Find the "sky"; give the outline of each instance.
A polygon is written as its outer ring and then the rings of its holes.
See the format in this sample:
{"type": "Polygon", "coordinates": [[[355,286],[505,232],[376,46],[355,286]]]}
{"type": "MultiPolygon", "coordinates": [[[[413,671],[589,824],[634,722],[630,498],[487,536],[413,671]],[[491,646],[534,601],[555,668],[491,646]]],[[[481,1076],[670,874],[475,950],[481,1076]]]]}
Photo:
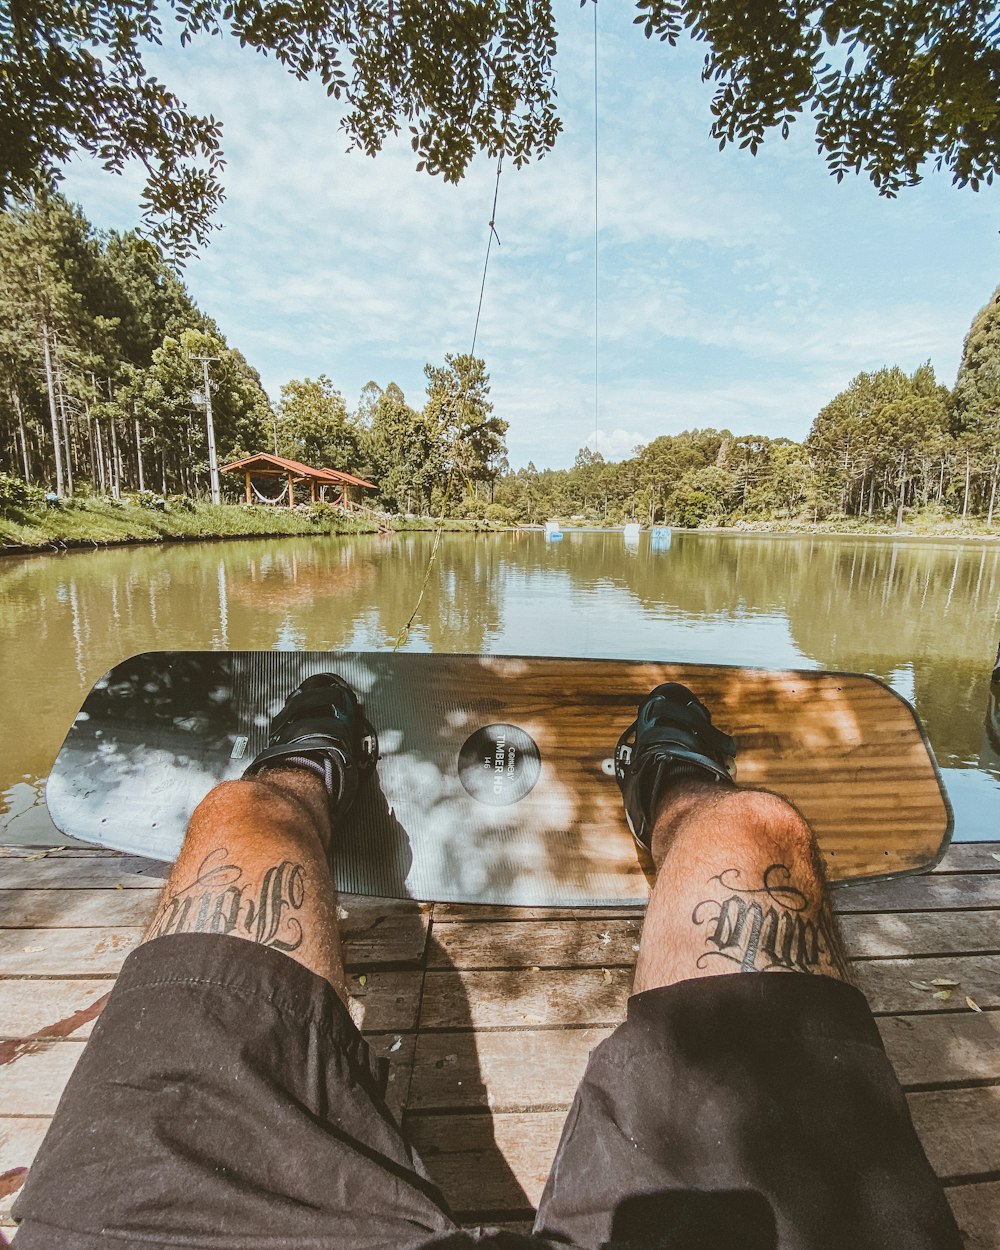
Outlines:
{"type": "MultiPolygon", "coordinates": [[[[710,89],[699,80],[703,48],[646,42],[627,3],[598,6],[597,178],[595,183],[593,10],[572,0],[556,0],[559,35],[557,83],[564,130],[550,156],[522,170],[504,166],[476,351],[487,360],[496,412],[507,420],[511,465],[566,468],[585,444],[616,460],[657,436],[707,426],[802,440],[819,410],[861,370],[932,362],[941,381],[953,384],[967,327],[1000,280],[1000,197],[996,188],[974,193],[931,171],[922,184],[886,201],[860,177],[836,183],[817,154],[808,120],[793,126],[790,141],[770,135],[756,157],[710,139],[710,89]]],[[[458,187],[416,171],[407,137],[392,141],[375,160],[347,150],[338,103],[232,39],[204,39],[185,49],[165,43],[147,62],[191,108],[223,120],[226,196],[211,243],[183,274],[195,299],[258,370],[273,400],[288,380],[327,374],[353,407],[364,384],[397,382],[415,407],[423,403],[425,364],[471,348],[495,181],[495,163],[481,156],[458,187]]],[[[100,229],[138,226],[139,172],[116,178],[85,159],[73,161],[62,188],[100,229]]]]}

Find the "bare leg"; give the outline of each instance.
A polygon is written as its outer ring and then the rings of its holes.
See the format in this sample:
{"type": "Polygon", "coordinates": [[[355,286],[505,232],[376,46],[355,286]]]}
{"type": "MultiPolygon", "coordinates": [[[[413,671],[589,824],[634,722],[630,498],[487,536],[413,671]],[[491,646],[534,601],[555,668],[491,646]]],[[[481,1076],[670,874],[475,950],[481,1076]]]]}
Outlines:
{"type": "Polygon", "coordinates": [[[345,1004],[347,996],[337,921],[336,894],[327,860],[332,833],[325,789],[319,777],[298,768],[273,768],[249,779],[225,783],[215,788],[197,808],[144,940],[175,933],[210,933],[231,935],[280,950],[329,982],[345,1004]]]}
{"type": "Polygon", "coordinates": [[[648,907],[635,976],[635,993],[692,978],[751,971],[791,971],[817,973],[850,981],[848,966],[828,898],[822,866],[812,833],[801,815],[786,801],[768,792],[724,788],[709,782],[686,779],[667,792],[657,814],[651,846],[658,874],[648,907]]]}
{"type": "Polygon", "coordinates": [[[778,796],[686,778],[667,791],[655,815],[651,846],[658,873],[647,914],[627,1020],[594,1051],[574,1103],[539,1208],[535,1229],[559,1241],[594,1248],[610,1244],[700,1250],[710,1245],[807,1250],[961,1250],[961,1237],[915,1133],[905,1101],[862,996],[849,986],[843,947],[836,932],[813,835],[798,812],[778,796]],[[823,974],[773,977],[719,975],[764,971],[823,974]]]}

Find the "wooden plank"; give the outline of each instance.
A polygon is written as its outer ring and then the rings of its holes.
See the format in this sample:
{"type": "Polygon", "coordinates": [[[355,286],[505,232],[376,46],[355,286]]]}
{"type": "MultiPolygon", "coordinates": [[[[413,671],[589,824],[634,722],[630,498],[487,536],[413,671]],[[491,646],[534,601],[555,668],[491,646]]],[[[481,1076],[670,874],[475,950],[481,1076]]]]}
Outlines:
{"type": "MultiPolygon", "coordinates": [[[[549,970],[493,971],[427,971],[420,1028],[521,1028],[525,1026],[593,1026],[618,1023],[622,1019],[632,979],[632,968],[595,968],[570,972],[549,970]]],[[[860,962],[854,965],[860,986],[876,1014],[966,1011],[965,996],[969,994],[982,1009],[1000,1007],[1000,956],[949,956],[940,958],[892,959],[860,962]],[[933,992],[915,987],[910,981],[930,982],[937,977],[961,982],[947,1002],[933,998],[933,992]]]]}
{"type": "Polygon", "coordinates": [[[1000,1134],[996,1131],[1000,1118],[1000,1086],[912,1093],[907,1098],[914,1124],[932,1167],[941,1179],[994,1179],[1000,1171],[1000,1134]]]}
{"type": "MultiPolygon", "coordinates": [[[[998,1027],[997,1015],[960,1010],[936,1015],[882,1019],[878,1022],[888,1049],[905,1085],[996,1078],[997,1053],[984,1042],[998,1027]]],[[[89,1036],[94,1019],[81,1017],[111,989],[111,979],[56,980],[0,981],[0,1038],[20,1039],[70,1023],[69,1035],[79,1039],[89,1036]]],[[[354,992],[369,1007],[368,1030],[381,1032],[385,1027],[405,1031],[414,1027],[419,993],[419,975],[373,972],[363,988],[353,981],[354,992]]],[[[472,1008],[477,1019],[488,1027],[515,1027],[523,1025],[525,1015],[541,1017],[534,1023],[552,1024],[570,1012],[551,1008],[546,995],[558,996],[558,981],[535,987],[529,1000],[489,1005],[488,991],[496,986],[496,974],[474,974],[472,1008]],[[485,1003],[479,995],[481,988],[488,992],[485,1003]]],[[[624,1009],[624,992],[605,1002],[602,977],[592,1014],[610,1016],[599,1030],[542,1031],[536,1041],[528,1031],[512,1033],[515,1056],[518,1037],[544,1054],[565,1054],[567,1064],[590,1047],[592,1037],[606,1033],[620,1019],[624,1009]]],[[[468,988],[451,985],[439,994],[434,988],[439,974],[428,974],[432,992],[425,997],[423,1018],[445,1027],[469,1021],[468,988]],[[456,1007],[451,1007],[455,994],[461,996],[456,1007]]],[[[502,1043],[484,1035],[475,1042],[501,1073],[506,1052],[502,1043]]],[[[417,1052],[433,1063],[444,1054],[465,1054],[459,1042],[445,1051],[427,1035],[417,1052]]],[[[558,1102],[562,1096],[545,1097],[542,1079],[531,1077],[542,1105],[558,1102]]],[[[912,1001],[925,1008],[930,995],[912,988],[912,1001]]],[[[430,1095],[421,1094],[420,1106],[430,1105],[430,1095]]],[[[579,990],[569,996],[578,1006],[581,1000],[579,990]]],[[[418,1067],[420,1090],[427,1084],[418,1067]]],[[[511,1095],[502,1093],[503,1102],[511,1102],[511,1095]]]]}
{"type": "Polygon", "coordinates": [[[8,845],[0,846],[0,859],[19,859],[36,860],[46,858],[112,858],[121,856],[121,852],[105,848],[100,848],[83,844],[84,843],[43,845],[8,845]]]}
{"type": "MultiPolygon", "coordinates": [[[[0,981],[0,1036],[9,1039],[29,1038],[85,1011],[113,987],[113,979],[82,979],[78,981],[54,978],[24,979],[12,978],[0,981]]],[[[351,997],[358,1002],[363,1032],[412,1032],[416,1026],[423,973],[417,970],[375,970],[366,973],[356,974],[348,979],[351,997]],[[358,979],[364,975],[364,985],[358,979]]],[[[86,1021],[71,1030],[73,1038],[89,1036],[93,1021],[86,1021]]]]}
{"type": "Polygon", "coordinates": [[[903,1087],[991,1080],[1000,1080],[1000,1012],[977,1013],[969,1011],[934,1015],[881,1017],[877,1022],[887,1053],[903,1087]]]}
{"type": "Polygon", "coordinates": [[[345,960],[348,966],[361,968],[367,965],[400,965],[415,966],[422,963],[426,949],[432,909],[431,905],[410,901],[363,898],[359,896],[343,895],[339,901],[340,928],[345,960]]]}
{"type": "Polygon", "coordinates": [[[953,842],[941,862],[932,871],[937,874],[943,874],[957,872],[1000,872],[1000,842],[953,842]]]}
{"type": "Polygon", "coordinates": [[[546,970],[445,972],[429,970],[426,974],[419,1028],[521,1028],[534,1025],[615,1025],[624,1018],[625,1006],[632,982],[632,968],[595,968],[570,973],[546,970]]]}
{"type": "Polygon", "coordinates": [[[71,929],[0,929],[0,966],[5,977],[74,976],[116,976],[128,954],[140,944],[143,932],[141,928],[101,928],[71,929]]]}
{"type": "MultiPolygon", "coordinates": [[[[626,965],[635,963],[641,930],[641,918],[628,920],[499,922],[486,925],[435,922],[428,966],[466,968],[567,967],[626,965]]],[[[1000,912],[863,914],[844,916],[841,923],[851,958],[1000,951],[1000,912]]]]}
{"type": "Polygon", "coordinates": [[[1000,908],[1000,874],[935,874],[931,873],[882,882],[840,886],[832,892],[833,909],[840,914],[900,911],[931,911],[978,908],[1000,908]]]}
{"type": "Polygon", "coordinates": [[[496,1112],[530,1111],[568,1108],[592,1050],[613,1030],[611,1025],[598,1028],[527,1030],[486,1032],[423,1033],[418,1036],[408,1111],[438,1111],[448,1109],[491,1109],[496,1112]]]}
{"type": "MultiPolygon", "coordinates": [[[[570,972],[553,970],[485,971],[428,970],[421,1013],[421,1028],[520,1028],[526,1026],[590,1026],[617,1023],[622,1019],[632,979],[632,969],[611,966],[570,972]]],[[[853,964],[858,981],[874,1012],[885,1014],[967,1010],[964,997],[969,994],[981,1009],[1000,1007],[1000,956],[971,955],[864,961],[853,964]],[[949,1000],[934,999],[932,991],[912,986],[911,981],[928,983],[940,977],[960,982],[949,1000]]]]}
{"type": "MultiPolygon", "coordinates": [[[[610,1026],[599,1028],[524,1030],[471,1033],[451,1032],[420,1034],[417,1044],[409,1107],[411,1111],[490,1108],[495,1111],[526,1111],[568,1108],[592,1050],[612,1031],[610,1026]]],[[[878,1021],[888,1055],[904,1087],[1000,1079],[1000,1015],[967,1013],[960,1015],[888,1017],[878,1021]]]]}
{"type": "Polygon", "coordinates": [[[136,856],[120,856],[104,858],[48,858],[34,862],[21,859],[5,860],[0,868],[0,890],[41,889],[160,889],[169,873],[169,865],[136,856]]]}
{"type": "MultiPolygon", "coordinates": [[[[99,971],[92,965],[94,948],[132,949],[152,915],[157,899],[148,891],[83,889],[0,891],[0,965],[3,975],[72,975],[99,971]],[[25,948],[44,948],[45,958],[27,959],[25,948]],[[129,946],[122,947],[125,928],[138,925],[128,937],[129,946]],[[61,956],[66,962],[61,966],[50,966],[61,956]]],[[[382,964],[417,965],[423,958],[429,925],[430,906],[389,900],[352,900],[348,906],[341,905],[341,928],[345,958],[350,965],[382,964]]],[[[107,971],[115,973],[119,967],[112,965],[107,971]]]]}
{"type": "Polygon", "coordinates": [[[0,1177],[9,1177],[0,1190],[0,1225],[6,1226],[12,1223],[10,1211],[48,1127],[48,1118],[14,1118],[0,1117],[0,1177]]]}
{"type": "MultiPolygon", "coordinates": [[[[142,928],[91,927],[70,929],[0,929],[0,966],[3,977],[116,976],[128,954],[140,944],[144,932],[142,928]]],[[[377,933],[348,933],[345,937],[343,952],[346,969],[364,970],[381,966],[417,966],[422,959],[427,929],[426,919],[415,917],[391,920],[377,933]]]]}
{"type": "Polygon", "coordinates": [[[840,922],[848,953],[851,958],[898,957],[943,954],[1000,953],[1000,911],[916,912],[873,913],[842,916],[840,922]]]}
{"type": "Polygon", "coordinates": [[[1000,1250],[1000,1180],[947,1188],[945,1192],[965,1242],[965,1250],[1000,1250]]]}
{"type": "Polygon", "coordinates": [[[67,1030],[63,1035],[84,1038],[90,1035],[96,1015],[91,1011],[111,990],[114,980],[107,978],[70,980],[0,980],[0,1055],[4,1040],[29,1038],[38,1033],[67,1030]]]}
{"type": "Polygon", "coordinates": [[[482,925],[435,922],[427,967],[482,968],[585,967],[634,964],[642,925],[641,918],[622,919],[504,922],[482,925]]]}
{"type": "Polygon", "coordinates": [[[862,961],[853,964],[853,972],[874,1013],[905,1013],[968,1010],[964,1001],[967,994],[983,1009],[1000,1007],[1000,957],[975,955],[965,956],[950,956],[862,961]],[[913,986],[912,981],[930,983],[935,979],[948,979],[960,982],[949,1000],[934,999],[933,991],[913,986]]]}
{"type": "Polygon", "coordinates": [[[404,1117],[406,1131],[421,1157],[429,1173],[456,1214],[480,1211],[521,1211],[536,1208],[553,1159],[566,1115],[562,1111],[519,1114],[424,1115],[404,1117]]]}
{"type": "Polygon", "coordinates": [[[0,890],[0,929],[31,928],[68,929],[98,926],[137,926],[145,928],[151,918],[157,902],[156,892],[143,890],[87,889],[21,889],[17,890],[0,890]]]}
{"type": "Polygon", "coordinates": [[[639,904],[621,904],[605,907],[524,907],[497,905],[435,903],[433,914],[434,923],[445,922],[472,922],[484,924],[494,922],[513,921],[600,920],[641,918],[645,910],[645,899],[639,904]]]}
{"type": "Polygon", "coordinates": [[[348,976],[348,990],[360,1016],[354,1017],[364,1033],[392,1032],[397,1033],[411,1032],[416,1029],[421,996],[421,987],[424,975],[423,971],[376,971],[348,976]],[[363,975],[364,983],[359,980],[363,975]]]}
{"type": "Polygon", "coordinates": [[[13,1062],[0,1067],[0,1106],[5,1116],[50,1116],[54,1113],[63,1089],[82,1053],[85,1043],[77,1039],[37,1043],[32,1050],[22,1055],[13,1062]]]}
{"type": "MultiPolygon", "coordinates": [[[[1000,871],[1000,842],[952,842],[942,862],[931,869],[935,873],[969,872],[980,871],[1000,871]]],[[[50,846],[21,845],[0,846],[0,859],[11,858],[33,860],[43,858],[122,858],[122,852],[80,844],[57,844],[50,846]]],[[[491,910],[473,905],[468,909],[473,912],[491,910]]]]}
{"type": "Polygon", "coordinates": [[[401,1121],[410,1089],[416,1034],[406,1032],[370,1035],[365,1038],[375,1054],[388,1060],[389,1068],[386,1092],[386,1103],[397,1121],[401,1121]]]}

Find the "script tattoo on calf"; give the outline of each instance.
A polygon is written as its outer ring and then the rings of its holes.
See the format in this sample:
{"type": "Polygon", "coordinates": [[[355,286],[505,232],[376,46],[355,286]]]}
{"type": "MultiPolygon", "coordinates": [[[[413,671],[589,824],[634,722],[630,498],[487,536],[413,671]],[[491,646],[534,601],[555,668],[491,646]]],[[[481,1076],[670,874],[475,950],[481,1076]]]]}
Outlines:
{"type": "Polygon", "coordinates": [[[205,933],[242,936],[262,945],[288,952],[296,950],[303,941],[302,925],[294,914],[302,908],[305,894],[305,871],[301,864],[285,860],[268,867],[258,884],[245,882],[241,868],[229,862],[227,849],[217,849],[204,859],[194,880],[187,885],[174,889],[163,899],[148,936],[153,937],[179,933],[205,933]]]}
{"type": "Polygon", "coordinates": [[[741,871],[732,867],[709,879],[729,893],[722,900],[709,898],[699,902],[691,914],[694,925],[706,927],[706,943],[710,948],[696,960],[698,968],[705,968],[710,960],[723,959],[736,965],[741,972],[786,970],[813,973],[835,970],[844,980],[849,978],[829,905],[825,900],[817,907],[809,895],[791,883],[791,871],[785,864],[775,863],[765,869],[760,886],[741,886],[741,871]]]}

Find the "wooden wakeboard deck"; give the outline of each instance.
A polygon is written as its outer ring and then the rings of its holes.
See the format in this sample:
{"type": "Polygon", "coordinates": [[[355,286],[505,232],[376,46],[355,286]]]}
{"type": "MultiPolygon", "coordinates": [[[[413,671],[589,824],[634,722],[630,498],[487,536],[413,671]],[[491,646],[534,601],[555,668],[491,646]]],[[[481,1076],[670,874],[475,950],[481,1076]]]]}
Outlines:
{"type": "MultiPolygon", "coordinates": [[[[546,910],[423,904],[341,896],[342,924],[350,982],[370,1042],[390,1063],[389,1101],[422,1152],[429,1170],[463,1220],[528,1227],[573,1093],[590,1051],[623,1017],[642,916],[630,908],[546,910]]],[[[970,1250],[1000,1250],[1000,992],[1000,844],[954,844],[935,872],[903,881],[838,889],[833,894],[855,970],[866,991],[928,1156],[942,1180],[970,1250]],[[947,999],[935,998],[934,980],[960,981],[947,999]]],[[[138,942],[166,870],[163,865],[75,847],[44,854],[25,848],[0,848],[0,1225],[9,1225],[11,1204],[126,953],[138,942]],[[120,889],[123,879],[144,882],[145,888],[120,889]]]]}
{"type": "Polygon", "coordinates": [[[875,679],[857,675],[621,661],[374,653],[162,653],[136,657],[115,668],[89,695],[49,777],[47,799],[55,824],[65,832],[93,844],[173,860],[193,807],[218,780],[238,776],[265,742],[270,719],[305,675],[337,670],[359,691],[381,738],[382,758],[375,778],[338,834],[337,884],[344,891],[382,896],[525,906],[643,904],[648,892],[647,868],[627,829],[611,762],[618,737],[631,724],[639,698],[661,681],[682,681],[704,698],[717,724],[737,738],[739,780],[773,789],[795,802],[816,832],[832,880],[909,873],[934,863],[950,837],[950,814],[928,745],[910,706],[875,679]]]}

